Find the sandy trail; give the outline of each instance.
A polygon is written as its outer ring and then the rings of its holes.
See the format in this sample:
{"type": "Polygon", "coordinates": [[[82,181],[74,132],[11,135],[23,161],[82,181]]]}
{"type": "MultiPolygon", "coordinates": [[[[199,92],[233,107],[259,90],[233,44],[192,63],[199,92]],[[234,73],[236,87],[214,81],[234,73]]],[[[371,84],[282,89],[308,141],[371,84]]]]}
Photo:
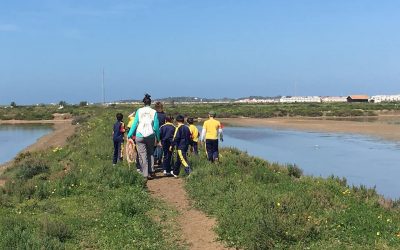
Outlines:
{"type": "MultiPolygon", "coordinates": [[[[67,138],[73,134],[75,130],[75,126],[71,124],[72,120],[70,119],[65,119],[61,120],[50,120],[32,121],[10,120],[4,121],[0,121],[0,124],[53,124],[54,131],[40,138],[33,144],[29,146],[20,152],[31,152],[38,151],[53,147],[61,147],[65,145],[67,138]]],[[[5,163],[0,165],[0,176],[7,168],[12,166],[12,161],[5,163]]],[[[3,186],[5,184],[6,180],[0,177],[0,186],[3,186]]]]}
{"type": "Polygon", "coordinates": [[[189,244],[191,249],[199,250],[200,249],[227,249],[220,243],[216,241],[216,235],[213,230],[215,224],[215,220],[206,216],[204,213],[192,207],[190,203],[184,188],[184,181],[180,178],[177,179],[172,177],[163,177],[159,176],[160,178],[148,181],[147,184],[149,190],[152,195],[164,201],[175,208],[180,214],[178,220],[179,225],[182,229],[183,237],[189,244]]]}
{"type": "MultiPolygon", "coordinates": [[[[219,119],[224,123],[239,126],[263,126],[281,129],[294,129],[306,131],[331,132],[348,133],[352,133],[366,135],[394,141],[400,141],[400,124],[391,124],[385,121],[385,117],[380,117],[374,122],[362,122],[345,120],[345,121],[328,120],[309,118],[267,118],[263,119],[249,118],[239,118],[219,119]]],[[[400,116],[394,116],[390,118],[396,120],[400,121],[400,116]]]]}

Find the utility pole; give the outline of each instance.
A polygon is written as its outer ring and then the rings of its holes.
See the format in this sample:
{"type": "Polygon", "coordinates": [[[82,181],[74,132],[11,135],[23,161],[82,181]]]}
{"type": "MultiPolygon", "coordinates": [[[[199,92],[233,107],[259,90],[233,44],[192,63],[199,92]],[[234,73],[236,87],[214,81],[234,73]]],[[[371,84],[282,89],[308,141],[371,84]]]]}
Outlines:
{"type": "Polygon", "coordinates": [[[102,97],[103,105],[105,105],[105,92],[104,77],[105,73],[104,72],[104,68],[103,66],[102,77],[102,97]]]}

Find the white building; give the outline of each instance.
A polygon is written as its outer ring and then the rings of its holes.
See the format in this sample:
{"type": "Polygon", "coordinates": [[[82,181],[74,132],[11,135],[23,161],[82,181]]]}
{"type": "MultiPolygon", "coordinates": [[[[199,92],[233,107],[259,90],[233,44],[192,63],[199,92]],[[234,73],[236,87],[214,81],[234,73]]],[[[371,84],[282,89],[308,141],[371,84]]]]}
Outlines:
{"type": "Polygon", "coordinates": [[[347,97],[345,96],[324,96],[326,97],[321,97],[321,101],[324,102],[329,102],[327,103],[334,102],[347,102],[347,97]]]}
{"type": "Polygon", "coordinates": [[[400,94],[398,95],[376,95],[371,97],[370,100],[371,101],[376,103],[385,102],[399,102],[400,100],[400,94]]]}
{"type": "Polygon", "coordinates": [[[276,103],[280,101],[276,99],[258,99],[252,98],[254,99],[245,98],[247,99],[244,99],[240,100],[234,102],[236,103],[276,103]]]}
{"type": "Polygon", "coordinates": [[[280,98],[280,102],[283,103],[319,103],[321,102],[321,98],[318,96],[284,96],[280,98]]]}

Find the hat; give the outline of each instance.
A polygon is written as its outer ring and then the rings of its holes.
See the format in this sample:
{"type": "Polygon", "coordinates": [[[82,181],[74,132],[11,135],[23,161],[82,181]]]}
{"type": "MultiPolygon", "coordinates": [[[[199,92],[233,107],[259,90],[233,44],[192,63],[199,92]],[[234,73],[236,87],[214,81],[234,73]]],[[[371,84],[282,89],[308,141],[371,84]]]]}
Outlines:
{"type": "Polygon", "coordinates": [[[176,119],[174,119],[178,122],[184,122],[184,116],[182,115],[177,115],[176,119]]]}
{"type": "Polygon", "coordinates": [[[209,113],[208,114],[213,117],[217,116],[216,115],[216,112],[214,111],[209,111],[209,113]]]}

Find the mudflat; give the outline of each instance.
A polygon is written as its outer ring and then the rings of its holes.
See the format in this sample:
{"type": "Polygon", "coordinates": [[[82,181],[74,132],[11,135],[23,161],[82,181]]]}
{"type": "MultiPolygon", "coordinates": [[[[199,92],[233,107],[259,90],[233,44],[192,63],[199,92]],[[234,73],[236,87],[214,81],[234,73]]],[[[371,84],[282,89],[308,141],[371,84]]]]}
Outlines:
{"type": "Polygon", "coordinates": [[[365,118],[356,118],[360,121],[338,118],[341,120],[337,120],[318,118],[266,118],[230,118],[218,119],[223,123],[227,125],[238,126],[261,127],[268,127],[280,129],[293,129],[305,131],[330,132],[351,133],[371,136],[387,140],[400,141],[400,115],[396,115],[392,116],[384,116],[372,117],[369,121],[365,118]]]}

